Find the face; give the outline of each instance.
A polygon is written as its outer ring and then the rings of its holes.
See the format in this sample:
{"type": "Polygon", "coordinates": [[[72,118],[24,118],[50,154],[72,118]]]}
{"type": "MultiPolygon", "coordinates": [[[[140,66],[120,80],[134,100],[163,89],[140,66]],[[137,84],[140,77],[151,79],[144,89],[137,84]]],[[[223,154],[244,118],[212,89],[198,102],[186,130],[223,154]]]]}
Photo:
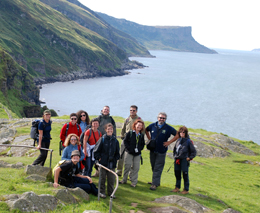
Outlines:
{"type": "Polygon", "coordinates": [[[94,128],[98,128],[99,126],[99,122],[98,121],[94,121],[94,123],[93,121],[91,126],[94,128]]]}
{"type": "Polygon", "coordinates": [[[109,127],[105,130],[107,134],[109,136],[111,136],[113,133],[113,127],[109,127]]]}
{"type": "Polygon", "coordinates": [[[74,164],[78,163],[80,158],[79,156],[73,156],[71,159],[74,164]]]}
{"type": "Polygon", "coordinates": [[[81,113],[81,121],[85,121],[86,119],[86,114],[85,113],[81,113]]]}
{"type": "Polygon", "coordinates": [[[51,114],[44,114],[44,119],[49,120],[50,120],[51,116],[51,114]]]}
{"type": "Polygon", "coordinates": [[[143,124],[139,122],[135,125],[136,130],[140,132],[142,130],[143,126],[143,124]]]}
{"type": "Polygon", "coordinates": [[[77,119],[77,117],[76,116],[72,116],[70,119],[70,120],[73,126],[74,124],[75,126],[77,119]]]}
{"type": "Polygon", "coordinates": [[[158,119],[158,123],[161,125],[165,123],[166,119],[165,115],[159,114],[158,118],[156,119],[158,119]]]}
{"type": "Polygon", "coordinates": [[[104,107],[102,111],[103,116],[104,115],[108,115],[110,112],[110,111],[109,107],[104,107]]]}
{"type": "Polygon", "coordinates": [[[73,146],[74,145],[76,144],[78,140],[77,139],[75,136],[73,136],[70,138],[70,142],[73,146]]]}
{"type": "Polygon", "coordinates": [[[130,110],[130,116],[134,116],[132,117],[136,116],[137,112],[137,110],[136,109],[131,107],[130,110]]]}
{"type": "Polygon", "coordinates": [[[183,138],[185,138],[186,135],[184,131],[180,131],[180,136],[183,138]]]}

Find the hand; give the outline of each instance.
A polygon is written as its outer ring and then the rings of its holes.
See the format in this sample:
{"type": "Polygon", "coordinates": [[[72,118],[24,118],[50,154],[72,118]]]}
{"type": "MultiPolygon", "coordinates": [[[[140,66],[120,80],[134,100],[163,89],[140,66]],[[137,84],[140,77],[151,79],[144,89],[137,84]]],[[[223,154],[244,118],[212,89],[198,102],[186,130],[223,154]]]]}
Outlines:
{"type": "Polygon", "coordinates": [[[167,147],[171,144],[170,141],[165,142],[163,143],[164,147],[167,147]]]}
{"type": "Polygon", "coordinates": [[[92,179],[88,176],[85,177],[89,180],[89,183],[92,183],[92,179]]]}
{"type": "Polygon", "coordinates": [[[57,183],[53,183],[53,185],[56,189],[58,186],[61,186],[57,183]]]}
{"type": "Polygon", "coordinates": [[[40,150],[41,146],[42,145],[39,145],[35,148],[39,150],[40,150]]]}
{"type": "Polygon", "coordinates": [[[187,161],[190,161],[190,158],[186,158],[187,161]]]}

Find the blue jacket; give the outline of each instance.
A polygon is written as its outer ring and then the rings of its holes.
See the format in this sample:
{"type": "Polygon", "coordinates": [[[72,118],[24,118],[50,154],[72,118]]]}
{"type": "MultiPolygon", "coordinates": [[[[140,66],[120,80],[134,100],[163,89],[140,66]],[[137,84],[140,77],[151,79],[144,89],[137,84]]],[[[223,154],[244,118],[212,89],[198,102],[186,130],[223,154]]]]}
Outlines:
{"type": "Polygon", "coordinates": [[[193,144],[189,138],[179,138],[176,142],[173,152],[174,154],[174,158],[177,159],[186,159],[187,157],[191,159],[192,160],[196,155],[196,150],[193,144]]]}
{"type": "MultiPolygon", "coordinates": [[[[168,147],[163,147],[163,142],[167,142],[170,136],[173,135],[175,136],[177,132],[174,128],[165,123],[164,124],[161,128],[163,128],[163,129],[158,137],[157,136],[156,143],[156,147],[154,151],[151,152],[166,153],[168,149],[168,147]]],[[[146,129],[151,135],[151,139],[155,139],[157,135],[157,134],[160,130],[160,128],[158,126],[158,122],[157,122],[150,124],[146,129]]]]}
{"type": "MultiPolygon", "coordinates": [[[[71,143],[69,146],[65,147],[65,148],[62,153],[62,157],[61,160],[71,160],[71,155],[72,151],[76,150],[80,150],[78,149],[78,145],[77,144],[73,146],[71,143]]],[[[85,156],[81,148],[80,151],[80,155],[81,153],[80,161],[82,161],[83,160],[85,156]]]]}

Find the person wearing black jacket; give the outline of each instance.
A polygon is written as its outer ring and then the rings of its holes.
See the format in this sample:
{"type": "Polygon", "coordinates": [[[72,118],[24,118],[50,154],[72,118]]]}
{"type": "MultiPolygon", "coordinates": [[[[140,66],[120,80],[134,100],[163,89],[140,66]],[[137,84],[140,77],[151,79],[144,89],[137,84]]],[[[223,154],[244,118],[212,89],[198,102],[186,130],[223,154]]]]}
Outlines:
{"type": "Polygon", "coordinates": [[[141,151],[143,150],[145,144],[143,130],[144,132],[144,123],[142,120],[138,119],[133,123],[132,127],[132,131],[131,129],[126,135],[124,140],[125,150],[125,154],[124,173],[123,180],[118,183],[124,184],[127,183],[127,180],[129,172],[132,165],[131,176],[131,187],[136,187],[136,186],[138,179],[138,174],[140,166],[141,155],[141,151]]]}
{"type": "Polygon", "coordinates": [[[184,126],[182,126],[177,133],[180,137],[176,142],[173,152],[175,161],[174,164],[175,173],[176,181],[175,189],[171,191],[174,192],[178,192],[180,191],[181,181],[181,171],[183,172],[184,186],[184,190],[180,193],[183,194],[188,194],[189,192],[189,182],[188,169],[190,164],[190,160],[192,160],[196,155],[196,150],[193,144],[188,135],[188,129],[184,126]]]}
{"type": "MultiPolygon", "coordinates": [[[[95,160],[96,160],[102,165],[115,172],[117,161],[120,157],[119,150],[119,143],[114,134],[113,136],[113,125],[109,122],[105,127],[106,134],[99,139],[94,149],[94,154],[95,160]]],[[[107,193],[110,197],[112,193],[113,193],[115,180],[115,175],[110,172],[102,168],[100,170],[101,181],[100,186],[100,197],[102,198],[106,198],[105,189],[105,184],[107,178],[107,193]]]]}

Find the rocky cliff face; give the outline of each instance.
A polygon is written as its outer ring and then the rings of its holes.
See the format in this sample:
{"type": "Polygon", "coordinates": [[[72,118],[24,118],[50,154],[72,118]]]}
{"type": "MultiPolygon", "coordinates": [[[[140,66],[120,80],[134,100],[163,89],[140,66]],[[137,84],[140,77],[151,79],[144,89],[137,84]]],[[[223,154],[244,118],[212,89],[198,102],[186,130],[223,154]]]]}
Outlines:
{"type": "Polygon", "coordinates": [[[37,86],[33,82],[33,78],[29,75],[27,71],[17,64],[14,60],[9,54],[4,51],[0,49],[0,90],[1,88],[0,95],[2,96],[1,101],[3,104],[7,106],[19,115],[25,116],[23,109],[24,105],[29,107],[32,105],[40,105],[39,96],[39,90],[37,86]]]}
{"type": "Polygon", "coordinates": [[[137,41],[143,45],[148,49],[166,50],[181,51],[187,52],[210,53],[216,53],[216,51],[210,49],[196,42],[191,33],[191,27],[163,26],[165,27],[154,26],[150,26],[140,25],[136,23],[128,21],[124,19],[117,19],[102,13],[96,13],[100,16],[107,22],[111,25],[117,29],[122,31],[134,37],[137,41]]]}

